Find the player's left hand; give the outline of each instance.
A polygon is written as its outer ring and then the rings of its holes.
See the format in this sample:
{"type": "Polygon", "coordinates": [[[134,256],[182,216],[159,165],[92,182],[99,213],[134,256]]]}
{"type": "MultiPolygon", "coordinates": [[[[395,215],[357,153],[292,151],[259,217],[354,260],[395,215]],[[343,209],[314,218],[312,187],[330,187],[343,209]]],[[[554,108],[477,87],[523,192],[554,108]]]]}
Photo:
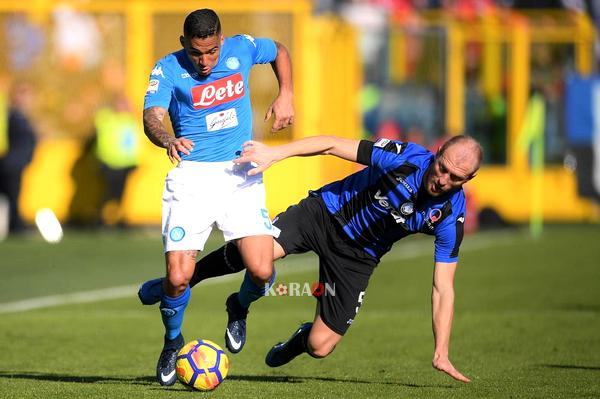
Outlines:
{"type": "Polygon", "coordinates": [[[239,158],[233,160],[233,162],[238,164],[252,162],[256,164],[257,166],[246,173],[250,176],[255,175],[262,172],[268,168],[278,160],[276,151],[272,148],[260,142],[251,140],[244,143],[242,152],[239,158]]]}
{"type": "Polygon", "coordinates": [[[273,114],[275,119],[270,132],[275,132],[283,129],[293,124],[294,117],[293,98],[292,94],[285,94],[281,93],[274,101],[268,109],[265,115],[265,122],[270,119],[273,114]]]}
{"type": "Polygon", "coordinates": [[[432,364],[434,368],[447,374],[454,379],[468,384],[471,380],[458,371],[452,364],[447,356],[443,356],[435,355],[432,364]]]}

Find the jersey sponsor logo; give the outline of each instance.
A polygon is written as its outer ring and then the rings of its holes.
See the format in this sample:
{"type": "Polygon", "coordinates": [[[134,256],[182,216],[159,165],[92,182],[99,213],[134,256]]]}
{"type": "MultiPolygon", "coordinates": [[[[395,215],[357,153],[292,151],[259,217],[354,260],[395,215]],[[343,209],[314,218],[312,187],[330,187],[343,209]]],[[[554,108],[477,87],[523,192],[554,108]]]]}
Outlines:
{"type": "Polygon", "coordinates": [[[252,35],[244,34],[243,37],[244,37],[251,42],[254,46],[255,47],[257,46],[255,41],[254,37],[250,36],[252,35]]]}
{"type": "Polygon", "coordinates": [[[190,78],[191,77],[195,78],[199,77],[198,73],[196,72],[190,73],[192,74],[185,72],[187,73],[183,73],[180,75],[182,79],[190,78]]]}
{"type": "Polygon", "coordinates": [[[407,146],[406,142],[399,143],[401,142],[394,142],[388,139],[383,138],[378,140],[377,140],[373,146],[381,148],[385,151],[390,152],[394,152],[399,155],[403,153],[407,146]]]}
{"type": "Polygon", "coordinates": [[[430,231],[434,231],[435,227],[443,220],[452,213],[452,204],[448,201],[440,208],[432,208],[428,210],[427,215],[425,209],[420,212],[423,216],[424,220],[424,224],[423,227],[427,227],[430,231]]]}
{"type": "Polygon", "coordinates": [[[229,69],[234,70],[235,70],[239,69],[240,65],[240,62],[238,58],[236,57],[229,57],[226,61],[226,65],[229,69]]]}
{"type": "Polygon", "coordinates": [[[377,140],[374,145],[376,147],[384,148],[390,141],[391,140],[383,138],[378,140],[377,140]]]}
{"type": "Polygon", "coordinates": [[[151,72],[151,76],[160,76],[164,78],[165,77],[163,73],[162,68],[161,66],[155,66],[151,72]]]}
{"type": "Polygon", "coordinates": [[[382,195],[381,190],[379,190],[375,193],[374,197],[378,202],[380,206],[389,211],[392,216],[394,220],[397,224],[405,223],[406,219],[395,209],[394,209],[389,200],[387,196],[382,195]]]}
{"type": "Polygon", "coordinates": [[[194,109],[202,109],[212,107],[241,98],[245,94],[243,77],[241,73],[237,73],[207,84],[193,87],[191,90],[193,105],[194,109]]]}
{"type": "Polygon", "coordinates": [[[413,194],[413,190],[411,186],[405,180],[403,177],[397,176],[396,179],[399,183],[403,185],[406,190],[410,193],[413,194]]]}
{"type": "Polygon", "coordinates": [[[159,87],[159,80],[155,79],[151,79],[149,82],[146,93],[148,94],[152,94],[157,92],[159,87]]]}
{"type": "Polygon", "coordinates": [[[430,209],[428,217],[431,221],[433,223],[437,222],[441,217],[442,216],[442,212],[440,209],[435,208],[435,209],[430,209]]]}
{"type": "Polygon", "coordinates": [[[234,127],[238,125],[238,120],[235,108],[231,108],[226,110],[210,114],[206,116],[206,121],[207,131],[215,131],[228,128],[234,127]]]}
{"type": "Polygon", "coordinates": [[[414,194],[414,190],[410,185],[405,179],[405,178],[413,173],[417,170],[417,167],[409,163],[406,163],[391,172],[393,173],[394,179],[404,187],[410,194],[414,194]]]}

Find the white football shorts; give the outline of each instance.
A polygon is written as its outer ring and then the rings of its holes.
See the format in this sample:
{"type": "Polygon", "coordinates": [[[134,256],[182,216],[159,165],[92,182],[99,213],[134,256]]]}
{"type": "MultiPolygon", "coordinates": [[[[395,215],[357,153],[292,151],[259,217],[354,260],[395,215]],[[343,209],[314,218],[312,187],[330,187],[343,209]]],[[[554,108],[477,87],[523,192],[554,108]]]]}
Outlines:
{"type": "Polygon", "coordinates": [[[279,236],[279,229],[273,226],[266,208],[266,198],[262,175],[248,176],[247,171],[254,167],[250,164],[235,165],[232,161],[222,162],[205,162],[181,161],[166,177],[162,200],[162,233],[165,252],[180,250],[203,250],[214,224],[222,231],[225,241],[249,236],[264,235],[279,236]]]}

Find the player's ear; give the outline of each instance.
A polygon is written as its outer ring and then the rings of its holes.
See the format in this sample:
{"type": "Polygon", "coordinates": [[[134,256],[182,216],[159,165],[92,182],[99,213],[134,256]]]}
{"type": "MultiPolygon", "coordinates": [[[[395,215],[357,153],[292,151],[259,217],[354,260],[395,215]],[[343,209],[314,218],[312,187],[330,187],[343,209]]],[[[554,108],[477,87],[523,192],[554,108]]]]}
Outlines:
{"type": "Polygon", "coordinates": [[[184,36],[181,35],[180,38],[180,42],[181,46],[185,48],[185,41],[184,36]]]}
{"type": "Polygon", "coordinates": [[[221,33],[220,35],[220,45],[222,46],[224,42],[224,37],[221,33]]]}

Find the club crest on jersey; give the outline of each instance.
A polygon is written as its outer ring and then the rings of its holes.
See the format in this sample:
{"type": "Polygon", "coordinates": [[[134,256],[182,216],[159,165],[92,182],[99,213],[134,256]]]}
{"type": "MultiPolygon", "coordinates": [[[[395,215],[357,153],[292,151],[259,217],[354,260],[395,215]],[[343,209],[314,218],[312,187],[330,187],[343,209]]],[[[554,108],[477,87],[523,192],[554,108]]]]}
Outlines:
{"type": "Polygon", "coordinates": [[[243,77],[241,73],[237,73],[232,75],[222,78],[206,84],[193,87],[191,91],[193,106],[196,109],[204,109],[232,101],[243,97],[245,93],[243,77]]]}
{"type": "Polygon", "coordinates": [[[236,57],[228,57],[226,61],[226,65],[229,69],[234,70],[235,70],[239,69],[240,65],[240,62],[238,58],[236,57]]]}
{"type": "Polygon", "coordinates": [[[400,210],[400,211],[402,214],[407,216],[412,214],[414,211],[414,206],[412,202],[407,202],[403,204],[402,203],[400,210]]]}
{"type": "Polygon", "coordinates": [[[185,235],[185,231],[182,227],[178,226],[172,228],[169,234],[169,237],[172,241],[177,242],[181,241],[184,237],[185,235]]]}

